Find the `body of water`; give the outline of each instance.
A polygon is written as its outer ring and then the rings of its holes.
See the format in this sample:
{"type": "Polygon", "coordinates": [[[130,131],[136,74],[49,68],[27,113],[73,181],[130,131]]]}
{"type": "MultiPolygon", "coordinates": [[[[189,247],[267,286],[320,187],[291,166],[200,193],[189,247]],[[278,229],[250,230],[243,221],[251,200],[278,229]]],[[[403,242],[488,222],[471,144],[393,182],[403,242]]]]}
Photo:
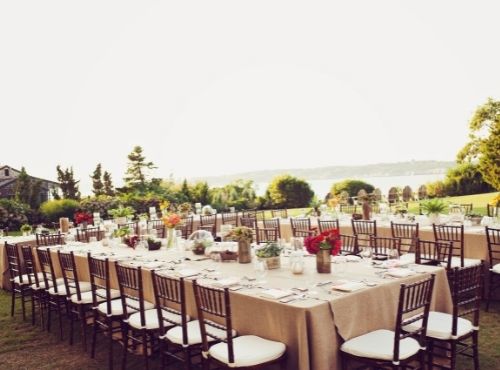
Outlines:
{"type": "MultiPolygon", "coordinates": [[[[426,174],[424,175],[390,176],[370,177],[359,178],[362,180],[373,185],[375,188],[379,188],[383,194],[387,196],[389,189],[394,186],[403,188],[407,185],[411,187],[413,191],[416,191],[420,185],[439,180],[443,180],[446,174],[426,174]]],[[[344,180],[345,179],[339,179],[307,180],[313,190],[318,198],[323,199],[329,191],[332,185],[337,182],[344,180]]],[[[257,195],[264,195],[269,183],[267,182],[256,183],[256,189],[257,195]]]]}

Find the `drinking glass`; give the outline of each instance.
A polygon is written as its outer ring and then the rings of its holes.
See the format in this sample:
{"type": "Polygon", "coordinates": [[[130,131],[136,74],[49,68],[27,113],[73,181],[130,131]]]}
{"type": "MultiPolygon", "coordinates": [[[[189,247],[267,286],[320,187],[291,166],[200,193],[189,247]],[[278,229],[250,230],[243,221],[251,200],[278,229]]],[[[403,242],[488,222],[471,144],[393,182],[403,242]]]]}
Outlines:
{"type": "Polygon", "coordinates": [[[393,248],[390,251],[389,249],[388,258],[389,259],[395,260],[399,259],[399,254],[397,249],[393,248]]]}
{"type": "Polygon", "coordinates": [[[372,248],[370,247],[363,247],[362,251],[361,251],[360,255],[362,258],[364,262],[369,263],[371,262],[372,252],[372,248]]]}
{"type": "Polygon", "coordinates": [[[97,242],[97,237],[93,236],[90,236],[89,239],[89,244],[93,244],[97,242]]]}
{"type": "Polygon", "coordinates": [[[267,276],[267,272],[268,270],[267,265],[265,261],[261,261],[257,260],[254,264],[254,268],[256,275],[258,284],[262,284],[266,283],[265,278],[267,276]]]}

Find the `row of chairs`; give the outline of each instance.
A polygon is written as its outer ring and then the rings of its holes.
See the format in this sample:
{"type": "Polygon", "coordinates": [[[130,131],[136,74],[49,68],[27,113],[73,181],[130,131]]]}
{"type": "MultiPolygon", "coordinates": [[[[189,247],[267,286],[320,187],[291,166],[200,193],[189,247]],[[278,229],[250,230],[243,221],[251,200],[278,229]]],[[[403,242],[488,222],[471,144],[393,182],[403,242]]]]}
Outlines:
{"type": "Polygon", "coordinates": [[[183,362],[185,369],[190,369],[195,358],[201,359],[203,369],[208,369],[211,363],[227,368],[238,367],[259,368],[279,362],[281,369],[286,369],[286,348],[284,344],[252,335],[238,336],[232,325],[230,294],[228,289],[217,289],[192,283],[197,310],[197,321],[188,315],[186,305],[188,292],[183,278],[176,278],[151,272],[154,295],[154,302],[147,301],[144,295],[144,274],[140,267],[134,267],[87,255],[90,282],[80,280],[73,252],[56,251],[63,278],[56,278],[54,265],[49,248],[37,247],[36,251],[41,271],[37,271],[31,246],[20,246],[24,260],[23,269],[17,245],[6,244],[13,289],[12,314],[16,297],[22,298],[23,319],[25,319],[25,298],[30,296],[32,305],[32,321],[35,325],[35,308],[37,306],[43,327],[51,331],[52,313],[56,313],[59,324],[59,336],[63,341],[63,316],[67,317],[70,325],[69,342],[73,345],[74,323],[78,322],[81,327],[83,351],[87,350],[87,332],[91,326],[92,338],[90,356],[95,357],[97,334],[104,333],[108,341],[108,367],[113,369],[113,344],[116,340],[123,345],[122,368],[126,368],[128,350],[140,350],[144,359],[144,368],[149,369],[148,359],[153,352],[160,352],[162,369],[169,358],[183,362]],[[111,271],[114,267],[120,289],[111,289],[111,271]],[[211,320],[214,316],[219,318],[219,323],[211,320]]]}

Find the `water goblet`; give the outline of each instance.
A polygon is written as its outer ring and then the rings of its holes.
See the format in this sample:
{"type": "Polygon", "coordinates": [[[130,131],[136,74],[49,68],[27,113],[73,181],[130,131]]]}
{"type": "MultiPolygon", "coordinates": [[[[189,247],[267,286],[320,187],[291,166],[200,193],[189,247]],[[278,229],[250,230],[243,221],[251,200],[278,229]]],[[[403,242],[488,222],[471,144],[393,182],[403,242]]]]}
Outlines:
{"type": "Polygon", "coordinates": [[[257,282],[260,284],[264,284],[266,283],[265,278],[267,275],[268,267],[267,269],[267,264],[265,261],[257,260],[254,264],[254,269],[256,274],[257,282]]]}

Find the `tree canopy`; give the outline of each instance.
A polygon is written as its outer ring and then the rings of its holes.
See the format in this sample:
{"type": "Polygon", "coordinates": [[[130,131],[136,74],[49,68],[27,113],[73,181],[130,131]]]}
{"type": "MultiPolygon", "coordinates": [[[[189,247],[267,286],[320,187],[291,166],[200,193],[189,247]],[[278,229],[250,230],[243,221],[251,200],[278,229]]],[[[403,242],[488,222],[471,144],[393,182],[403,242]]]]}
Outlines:
{"type": "Polygon", "coordinates": [[[266,192],[266,196],[271,206],[277,208],[293,208],[308,207],[314,195],[314,193],[306,181],[290,175],[282,175],[274,178],[269,185],[266,192]]]}
{"type": "Polygon", "coordinates": [[[58,176],[58,182],[60,183],[60,187],[64,198],[67,199],[74,199],[79,200],[81,196],[78,185],[79,181],[76,181],[74,178],[73,168],[71,167],[64,170],[58,164],[56,168],[58,176]]]}
{"type": "Polygon", "coordinates": [[[148,170],[154,169],[156,168],[153,162],[147,161],[143,154],[143,150],[141,146],[135,146],[132,151],[128,156],[128,163],[125,177],[124,178],[125,184],[127,188],[141,192],[146,192],[149,178],[148,170]]]}

